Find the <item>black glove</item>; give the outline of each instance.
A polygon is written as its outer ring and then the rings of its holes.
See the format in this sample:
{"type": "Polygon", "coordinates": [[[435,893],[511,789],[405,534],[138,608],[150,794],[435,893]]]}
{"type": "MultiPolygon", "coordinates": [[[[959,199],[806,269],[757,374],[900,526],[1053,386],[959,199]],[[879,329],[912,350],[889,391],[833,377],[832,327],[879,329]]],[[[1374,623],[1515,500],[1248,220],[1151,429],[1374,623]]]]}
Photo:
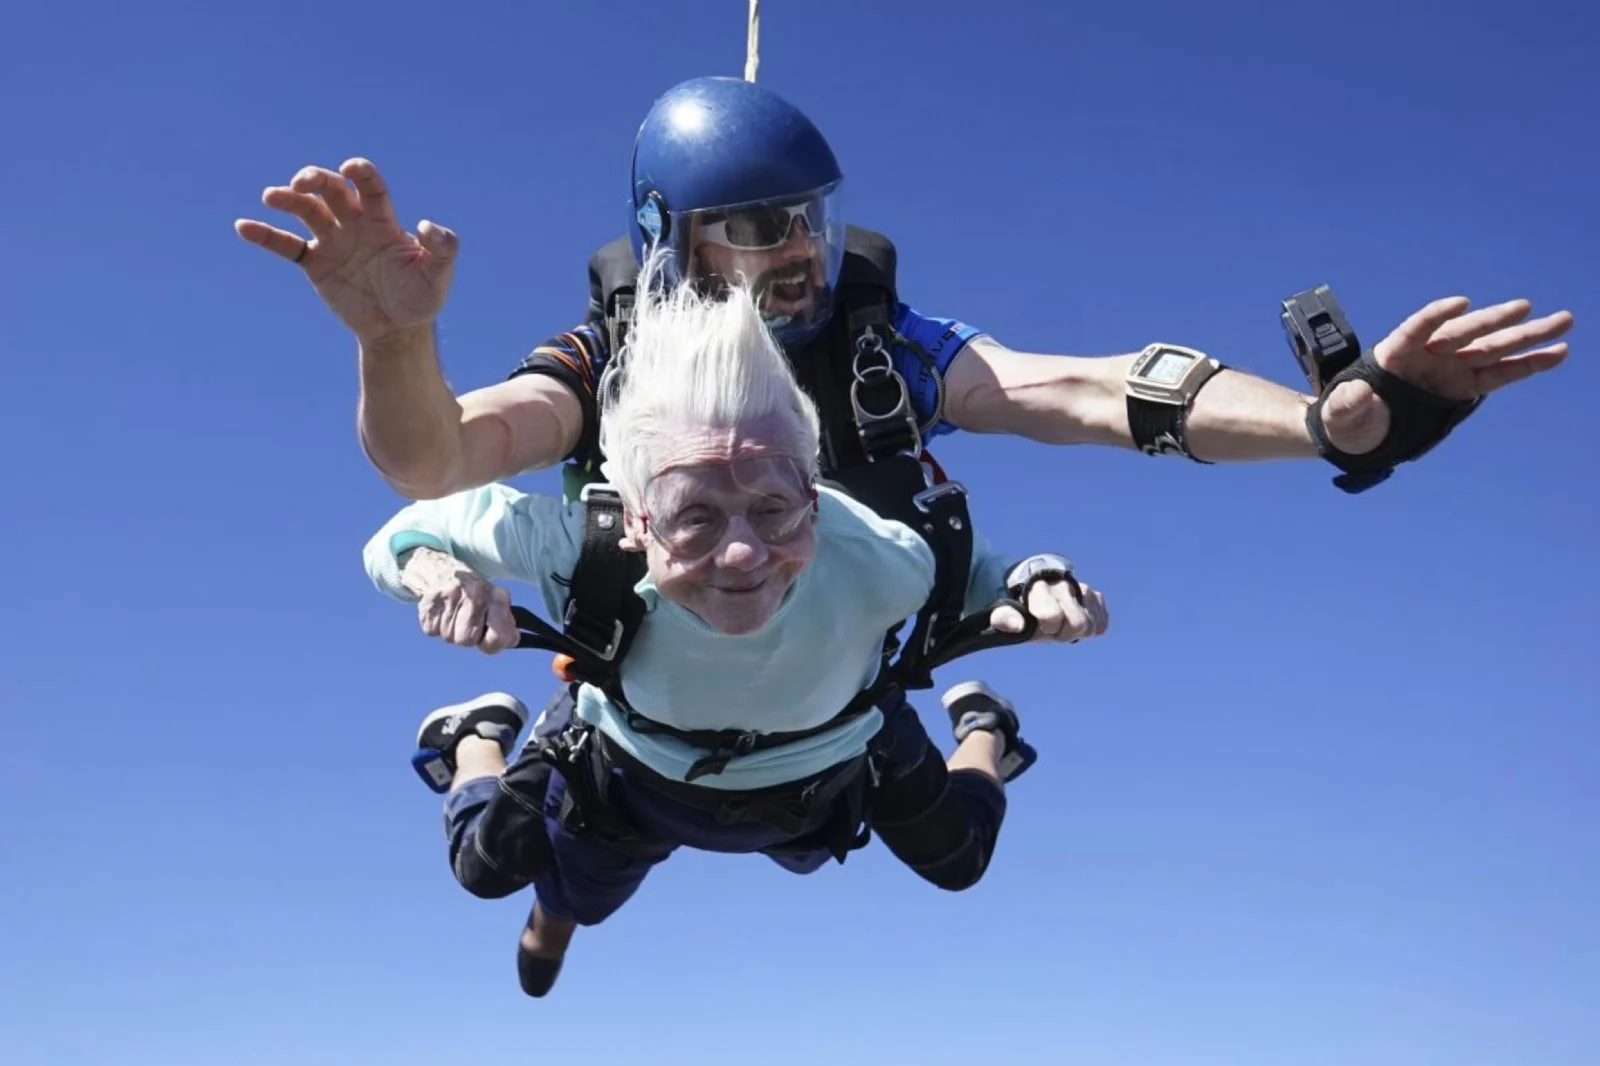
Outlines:
{"type": "Polygon", "coordinates": [[[1369,350],[1329,381],[1318,400],[1307,411],[1307,427],[1321,455],[1344,472],[1332,481],[1346,493],[1359,493],[1387,479],[1399,463],[1413,461],[1430,451],[1481,404],[1483,396],[1461,401],[1446,399],[1421,388],[1381,368],[1369,350]],[[1322,409],[1328,397],[1340,383],[1355,380],[1365,381],[1386,404],[1392,417],[1386,438],[1372,451],[1356,456],[1341,451],[1331,444],[1322,420],[1322,409]]]}

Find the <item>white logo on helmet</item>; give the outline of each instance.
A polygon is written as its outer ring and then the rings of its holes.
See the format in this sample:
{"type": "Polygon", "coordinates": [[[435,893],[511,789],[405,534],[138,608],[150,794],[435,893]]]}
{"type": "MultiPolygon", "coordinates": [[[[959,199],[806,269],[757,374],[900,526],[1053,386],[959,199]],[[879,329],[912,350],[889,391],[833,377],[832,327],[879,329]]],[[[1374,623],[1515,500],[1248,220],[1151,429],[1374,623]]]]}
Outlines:
{"type": "Polygon", "coordinates": [[[636,212],[636,218],[641,229],[647,233],[652,240],[660,240],[662,234],[663,224],[662,215],[657,200],[650,197],[636,212]]]}

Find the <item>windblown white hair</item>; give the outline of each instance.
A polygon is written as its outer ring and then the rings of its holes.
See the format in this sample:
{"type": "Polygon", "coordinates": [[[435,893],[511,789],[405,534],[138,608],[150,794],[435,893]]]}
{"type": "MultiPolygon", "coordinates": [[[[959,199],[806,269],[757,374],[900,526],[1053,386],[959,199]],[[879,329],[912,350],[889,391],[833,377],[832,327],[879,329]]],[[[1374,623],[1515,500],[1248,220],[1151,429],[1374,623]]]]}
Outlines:
{"type": "Polygon", "coordinates": [[[601,391],[600,443],[606,459],[601,472],[632,507],[638,507],[662,443],[690,432],[731,429],[776,416],[782,432],[791,434],[792,453],[801,469],[816,474],[820,427],[816,406],[797,383],[785,353],[763,321],[755,297],[745,285],[714,295],[700,293],[690,284],[669,285],[663,292],[655,283],[662,257],[659,253],[648,257],[636,283],[637,301],[624,349],[601,391]]]}

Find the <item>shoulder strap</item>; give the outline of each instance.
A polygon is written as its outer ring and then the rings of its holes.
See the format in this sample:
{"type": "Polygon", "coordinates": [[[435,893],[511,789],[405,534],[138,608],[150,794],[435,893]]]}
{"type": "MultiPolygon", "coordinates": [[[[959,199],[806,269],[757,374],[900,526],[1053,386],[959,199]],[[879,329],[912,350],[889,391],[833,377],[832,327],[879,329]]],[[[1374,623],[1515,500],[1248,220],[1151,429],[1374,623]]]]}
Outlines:
{"type": "Polygon", "coordinates": [[[644,618],[644,602],[633,589],[646,571],[642,554],[623,551],[618,543],[623,531],[621,497],[611,486],[592,482],[579,493],[585,507],[585,525],[579,557],[570,579],[568,598],[560,631],[522,608],[512,609],[522,635],[518,647],[549,650],[557,653],[556,668],[566,680],[588,682],[610,693],[619,687],[620,667],[644,618]]]}
{"type": "Polygon", "coordinates": [[[639,265],[629,238],[624,235],[603,246],[591,255],[588,265],[590,295],[588,317],[590,321],[605,324],[611,353],[620,352],[630,322],[639,265]]]}
{"type": "Polygon", "coordinates": [[[846,246],[837,287],[833,319],[819,335],[789,355],[801,383],[817,404],[822,425],[824,471],[829,474],[872,461],[875,457],[919,448],[920,438],[904,384],[893,371],[886,344],[891,334],[897,298],[896,287],[897,253],[891,239],[875,231],[853,226],[847,228],[846,246]]]}
{"type": "Polygon", "coordinates": [[[935,559],[934,587],[917,615],[896,664],[901,686],[914,689],[929,686],[931,668],[925,665],[936,645],[961,622],[972,561],[973,537],[965,487],[952,480],[933,486],[920,460],[911,454],[901,453],[837,473],[838,482],[845,491],[883,517],[902,522],[925,540],[935,559]]]}
{"type": "MultiPolygon", "coordinates": [[[[602,332],[608,358],[622,348],[631,319],[638,267],[630,240],[623,235],[591,253],[587,264],[589,292],[586,320],[602,332]]],[[[584,486],[600,480],[597,455],[590,453],[564,465],[562,474],[564,498],[570,501],[578,499],[584,486]]],[[[596,385],[596,405],[603,402],[607,373],[603,370],[596,385]]]]}

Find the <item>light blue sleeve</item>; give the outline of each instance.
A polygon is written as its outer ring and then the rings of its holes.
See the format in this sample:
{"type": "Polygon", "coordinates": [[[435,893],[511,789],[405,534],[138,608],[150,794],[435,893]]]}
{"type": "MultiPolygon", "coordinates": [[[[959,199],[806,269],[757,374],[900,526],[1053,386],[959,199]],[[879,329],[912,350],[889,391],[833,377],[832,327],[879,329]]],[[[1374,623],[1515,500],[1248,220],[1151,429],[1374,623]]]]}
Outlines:
{"type": "Polygon", "coordinates": [[[1016,564],[1016,559],[996,553],[984,535],[974,530],[971,570],[963,613],[970,614],[979,611],[1005,595],[1005,577],[1016,564]]]}
{"type": "Polygon", "coordinates": [[[556,497],[526,494],[498,483],[439,499],[411,503],[392,518],[367,542],[363,554],[366,571],[381,592],[407,603],[418,599],[401,584],[398,557],[411,549],[425,546],[449,553],[485,579],[523,581],[539,586],[548,617],[560,617],[566,602],[565,584],[578,558],[582,542],[583,514],[582,504],[566,504],[556,497]]]}

